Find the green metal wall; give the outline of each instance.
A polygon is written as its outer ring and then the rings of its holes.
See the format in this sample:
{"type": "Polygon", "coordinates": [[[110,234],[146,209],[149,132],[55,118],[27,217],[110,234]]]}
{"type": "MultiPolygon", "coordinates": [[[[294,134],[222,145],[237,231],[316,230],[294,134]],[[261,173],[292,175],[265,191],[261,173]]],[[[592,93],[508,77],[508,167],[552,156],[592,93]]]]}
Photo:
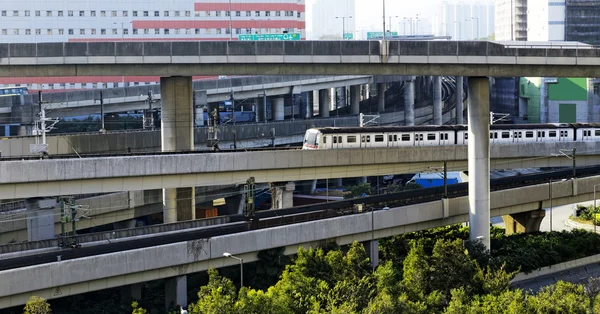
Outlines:
{"type": "Polygon", "coordinates": [[[540,123],[540,88],[541,78],[532,78],[520,77],[520,97],[527,99],[527,105],[528,123],[540,123]]]}
{"type": "Polygon", "coordinates": [[[587,86],[587,78],[559,78],[557,84],[548,84],[548,96],[549,100],[563,100],[580,101],[584,101],[588,99],[587,86]]]}
{"type": "Polygon", "coordinates": [[[577,121],[576,116],[576,111],[577,105],[575,104],[570,104],[560,103],[559,106],[559,123],[576,123],[577,121]]]}

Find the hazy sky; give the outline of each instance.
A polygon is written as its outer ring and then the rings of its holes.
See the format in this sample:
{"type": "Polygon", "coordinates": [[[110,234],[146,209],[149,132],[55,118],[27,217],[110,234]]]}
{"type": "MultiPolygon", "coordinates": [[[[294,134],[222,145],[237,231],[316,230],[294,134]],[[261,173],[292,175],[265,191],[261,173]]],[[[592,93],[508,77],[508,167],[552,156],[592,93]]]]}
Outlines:
{"type": "MultiPolygon", "coordinates": [[[[423,17],[432,21],[435,15],[438,11],[442,0],[386,0],[386,16],[390,16],[409,17],[414,17],[418,14],[423,17]]],[[[381,29],[382,19],[382,7],[383,0],[355,0],[356,8],[356,23],[357,29],[363,27],[369,29],[372,25],[381,29]]],[[[307,10],[307,28],[311,30],[312,5],[316,0],[306,0],[307,10]]],[[[399,19],[395,18],[391,21],[396,29],[399,19]]]]}

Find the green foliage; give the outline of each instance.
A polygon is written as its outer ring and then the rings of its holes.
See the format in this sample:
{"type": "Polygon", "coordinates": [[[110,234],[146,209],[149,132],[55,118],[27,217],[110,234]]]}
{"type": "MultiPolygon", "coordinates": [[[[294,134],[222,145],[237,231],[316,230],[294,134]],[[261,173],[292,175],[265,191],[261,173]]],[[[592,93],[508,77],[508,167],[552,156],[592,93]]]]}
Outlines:
{"type": "Polygon", "coordinates": [[[348,190],[348,193],[344,195],[345,200],[346,199],[350,199],[360,197],[364,194],[369,195],[373,195],[374,193],[370,183],[365,183],[361,184],[359,184],[359,185],[346,187],[346,190],[348,190]]]}
{"type": "Polygon", "coordinates": [[[147,314],[147,311],[141,307],[139,305],[137,301],[133,301],[131,306],[132,306],[133,309],[132,314],[147,314]]]}
{"type": "Polygon", "coordinates": [[[575,314],[579,313],[584,314],[588,313],[588,309],[590,308],[590,300],[585,294],[582,286],[560,281],[555,285],[544,287],[537,295],[528,297],[527,300],[527,306],[536,313],[571,313],[575,314]]]}
{"type": "Polygon", "coordinates": [[[594,207],[593,205],[585,206],[578,205],[577,208],[578,217],[581,219],[594,222],[598,225],[600,225],[600,221],[599,217],[600,213],[600,206],[599,206],[595,208],[594,207]],[[594,216],[595,216],[595,220],[594,221],[594,216]]]}
{"type": "Polygon", "coordinates": [[[52,313],[50,306],[44,298],[39,297],[35,296],[31,296],[27,302],[23,310],[23,314],[48,314],[52,313]]]}

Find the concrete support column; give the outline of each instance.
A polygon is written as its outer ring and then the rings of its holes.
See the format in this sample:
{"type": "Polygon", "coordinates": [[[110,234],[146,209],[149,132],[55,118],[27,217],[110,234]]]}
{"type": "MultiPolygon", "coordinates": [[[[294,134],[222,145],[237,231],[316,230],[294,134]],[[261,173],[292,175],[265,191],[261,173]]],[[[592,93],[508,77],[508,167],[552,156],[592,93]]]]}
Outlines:
{"type": "Polygon", "coordinates": [[[507,235],[518,233],[526,233],[539,232],[541,223],[545,216],[545,210],[534,210],[536,211],[524,212],[515,214],[507,215],[502,216],[505,226],[505,231],[507,235]]]}
{"type": "Polygon", "coordinates": [[[284,110],[284,106],[285,102],[283,97],[278,97],[274,99],[273,106],[273,117],[275,121],[283,121],[284,119],[285,112],[284,110]]]}
{"type": "Polygon", "coordinates": [[[433,79],[433,125],[442,125],[442,76],[434,76],[433,79]]]}
{"type": "Polygon", "coordinates": [[[415,91],[415,84],[414,77],[410,77],[410,80],[405,81],[404,88],[404,110],[405,126],[414,126],[414,113],[415,91]]]}
{"type": "Polygon", "coordinates": [[[272,209],[277,209],[288,208],[293,207],[293,195],[295,188],[295,182],[289,182],[284,184],[278,183],[273,183],[271,188],[272,202],[272,209]]]}
{"type": "Polygon", "coordinates": [[[175,277],[173,278],[169,278],[165,280],[165,306],[167,310],[178,306],[187,307],[187,275],[175,277]]]}
{"type": "Polygon", "coordinates": [[[363,244],[370,260],[372,268],[376,268],[379,264],[379,256],[378,241],[376,238],[375,240],[364,242],[363,244]]]}
{"type": "Polygon", "coordinates": [[[256,122],[266,122],[266,106],[267,108],[266,101],[266,97],[262,96],[257,98],[256,99],[256,106],[255,110],[256,114],[256,122]]]}
{"type": "MultiPolygon", "coordinates": [[[[193,98],[192,77],[161,77],[162,116],[161,125],[161,139],[162,151],[188,151],[194,149],[194,138],[193,133],[194,117],[193,98]]],[[[187,188],[167,189],[163,189],[163,218],[165,223],[194,219],[195,217],[195,203],[194,199],[195,195],[193,186],[187,188]]]]}
{"type": "Polygon", "coordinates": [[[129,285],[120,287],[121,295],[121,300],[125,302],[129,303],[133,300],[137,300],[138,301],[142,300],[142,285],[140,284],[131,284],[133,285],[129,285]]]}
{"type": "Polygon", "coordinates": [[[385,111],[385,98],[386,84],[384,83],[378,83],[377,86],[377,96],[378,102],[377,109],[380,113],[385,111]]]}
{"type": "Polygon", "coordinates": [[[555,123],[559,121],[550,121],[549,116],[549,105],[548,88],[548,84],[545,78],[541,78],[540,91],[540,123],[544,124],[547,123],[555,123]]]}
{"type": "Polygon", "coordinates": [[[468,112],[468,160],[469,182],[469,216],[470,240],[480,240],[488,250],[490,247],[490,164],[489,131],[490,127],[489,90],[489,79],[486,77],[470,77],[468,84],[469,91],[468,112]]]}
{"type": "Polygon", "coordinates": [[[457,76],[456,79],[456,108],[455,106],[456,112],[456,124],[464,124],[463,113],[464,113],[464,109],[463,104],[464,104],[463,97],[464,92],[463,89],[463,84],[464,84],[462,76],[457,76]]]}
{"type": "Polygon", "coordinates": [[[316,179],[311,182],[311,187],[310,192],[311,194],[314,193],[315,189],[316,191],[317,185],[317,181],[316,179]]]}
{"type": "MultiPolygon", "coordinates": [[[[347,89],[344,85],[344,87],[339,88],[339,92],[338,97],[339,95],[339,100],[337,104],[337,108],[339,108],[346,107],[347,103],[346,98],[347,93],[347,89]]],[[[336,101],[334,98],[334,102],[336,101]]]]}
{"type": "Polygon", "coordinates": [[[54,215],[54,207],[56,206],[60,207],[56,199],[53,198],[49,199],[29,199],[25,200],[26,210],[27,208],[27,229],[28,241],[40,241],[55,238],[54,215]]]}
{"type": "Polygon", "coordinates": [[[343,179],[341,178],[337,178],[335,182],[336,186],[335,184],[336,187],[341,187],[339,188],[343,187],[343,179]]]}
{"type": "Polygon", "coordinates": [[[324,89],[319,91],[319,113],[320,117],[329,117],[330,109],[330,90],[328,89],[324,89]]]}
{"type": "Polygon", "coordinates": [[[305,118],[308,119],[312,118],[314,115],[313,105],[314,103],[314,95],[312,91],[306,93],[307,97],[305,104],[306,108],[306,113],[305,118]]]}
{"type": "Polygon", "coordinates": [[[360,85],[355,85],[350,87],[350,114],[353,115],[358,115],[360,112],[360,85]]]}

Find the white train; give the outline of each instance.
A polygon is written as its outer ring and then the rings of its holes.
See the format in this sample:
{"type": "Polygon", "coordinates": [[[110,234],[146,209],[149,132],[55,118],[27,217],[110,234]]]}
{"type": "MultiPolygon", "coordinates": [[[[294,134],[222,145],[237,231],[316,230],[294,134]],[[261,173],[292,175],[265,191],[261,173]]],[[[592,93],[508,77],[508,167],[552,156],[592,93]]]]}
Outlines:
{"type": "MultiPolygon", "coordinates": [[[[452,145],[466,145],[468,141],[468,130],[466,125],[423,126],[363,127],[337,128],[333,127],[325,128],[313,128],[306,131],[304,140],[303,149],[311,150],[318,149],[332,149],[421,146],[452,145]]],[[[600,124],[577,123],[571,124],[549,124],[491,125],[490,130],[490,143],[514,143],[576,141],[600,141],[600,124]]]]}

